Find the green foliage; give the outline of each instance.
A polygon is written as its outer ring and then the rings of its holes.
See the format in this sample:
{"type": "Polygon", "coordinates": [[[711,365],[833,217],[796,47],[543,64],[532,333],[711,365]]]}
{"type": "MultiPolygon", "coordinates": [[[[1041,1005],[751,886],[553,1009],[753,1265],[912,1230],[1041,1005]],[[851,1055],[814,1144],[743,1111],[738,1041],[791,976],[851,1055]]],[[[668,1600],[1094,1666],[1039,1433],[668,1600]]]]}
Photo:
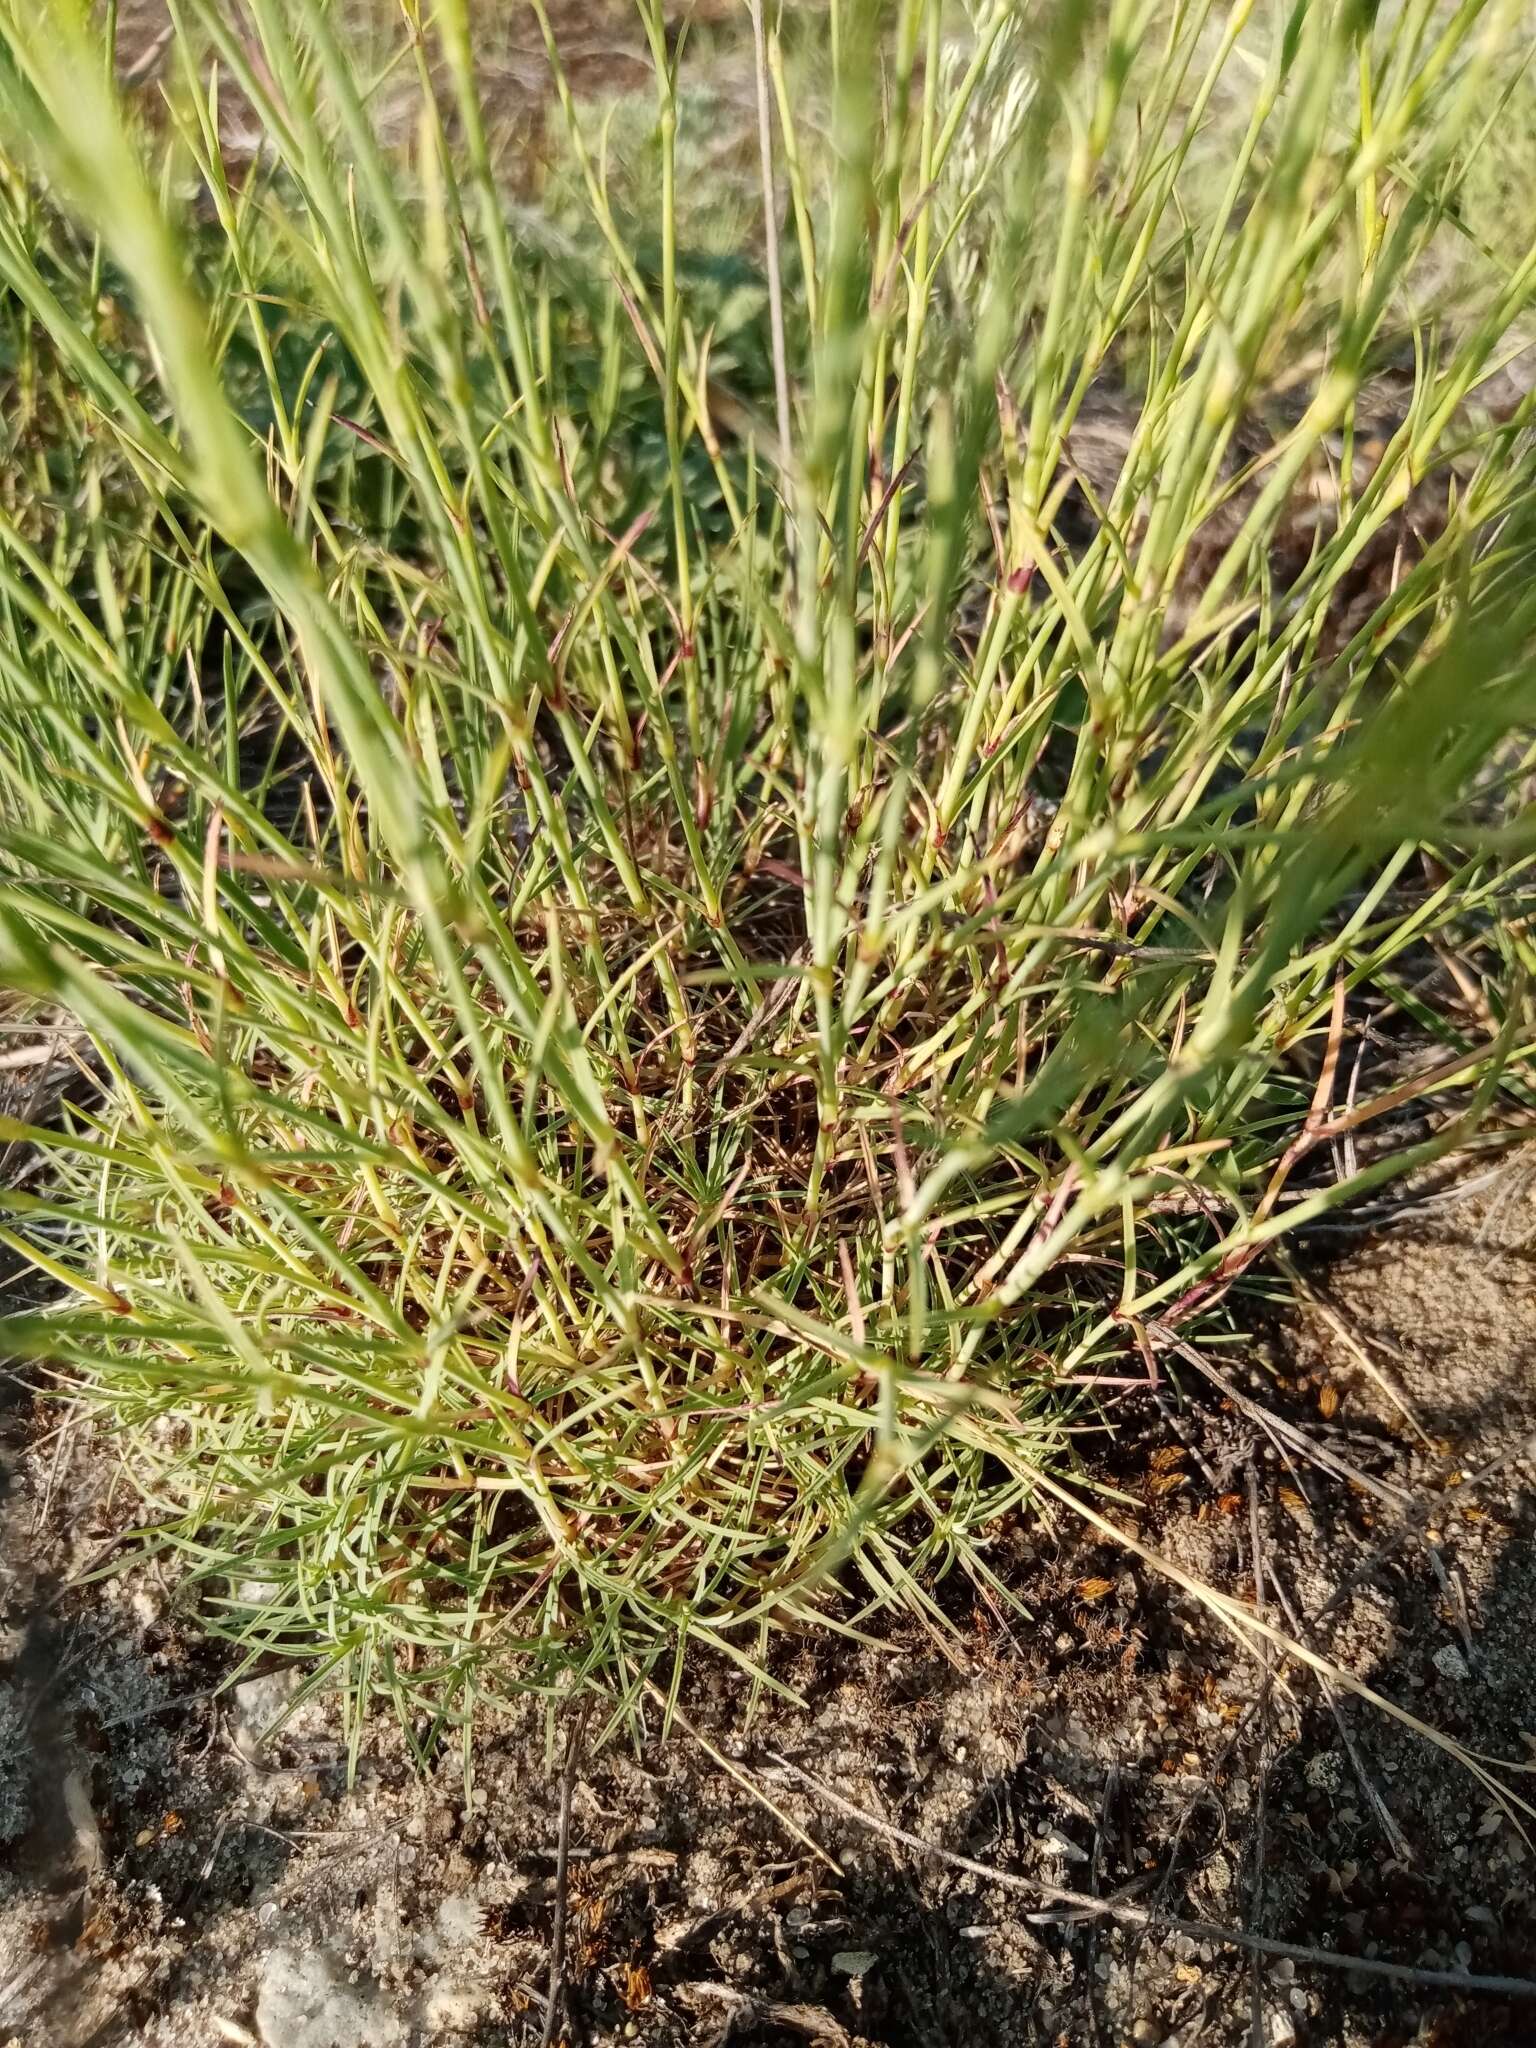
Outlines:
{"type": "Polygon", "coordinates": [[[1067,1456],[1086,1403],[1191,1344],[1276,1235],[1470,1136],[1497,1097],[1526,1105],[1533,463],[1526,404],[1492,381],[1536,287],[1536,254],[1498,269],[1458,327],[1403,327],[1456,212],[1508,9],[1301,5],[1261,37],[1246,5],[987,10],[959,34],[939,0],[837,5],[816,25],[831,130],[801,128],[773,22],[763,50],[782,262],[689,248],[686,58],[652,4],[654,234],[629,233],[581,108],[556,74],[582,233],[503,202],[473,73],[467,0],[402,15],[395,57],[365,71],[320,0],[250,0],[247,36],[215,4],[179,6],[171,119],[137,135],[75,0],[8,0],[0,15],[6,133],[0,240],[9,469],[0,516],[0,976],[76,1032],[83,1082],[52,1128],[4,1127],[46,1153],[0,1234],[62,1287],[4,1331],[115,1418],[156,1539],[186,1559],[207,1622],[256,1656],[291,1653],[431,1730],[510,1686],[604,1682],[627,1711],[701,1642],[760,1674],[775,1626],[916,1603],[954,1566],[995,1599],[987,1533],[1067,1456]],[[380,140],[379,81],[416,78],[406,146],[380,140]],[[270,148],[233,172],[221,136],[237,101],[270,148]],[[1249,113],[1215,150],[1211,112],[1238,64],[1249,113]]]}

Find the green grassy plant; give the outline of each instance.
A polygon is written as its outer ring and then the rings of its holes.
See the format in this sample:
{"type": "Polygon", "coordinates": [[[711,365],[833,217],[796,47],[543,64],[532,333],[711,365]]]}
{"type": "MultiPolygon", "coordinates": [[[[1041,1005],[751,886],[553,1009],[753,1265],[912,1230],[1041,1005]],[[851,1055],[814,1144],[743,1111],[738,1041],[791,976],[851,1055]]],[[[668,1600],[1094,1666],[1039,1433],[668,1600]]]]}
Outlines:
{"type": "Polygon", "coordinates": [[[920,1607],[952,1568],[999,1600],[988,1541],[1128,1381],[1197,1369],[1224,1300],[1278,1236],[1527,1105],[1533,464],[1525,405],[1484,401],[1536,284],[1536,254],[1497,263],[1463,323],[1413,327],[1415,281],[1444,251],[1513,16],[1506,7],[1300,5],[1265,29],[1247,1],[1032,11],[839,1],[798,33],[818,41],[825,127],[790,88],[776,21],[761,24],[770,246],[701,259],[689,242],[687,39],[642,0],[655,75],[652,236],[621,228],[600,134],[551,63],[581,228],[503,202],[478,92],[468,0],[403,10],[366,64],[321,0],[173,1],[177,76],[153,125],[124,110],[102,46],[73,0],[3,0],[0,260],[9,460],[0,512],[0,971],[14,995],[69,1021],[83,1082],[48,1128],[6,1122],[48,1165],[5,1199],[4,1242],[59,1283],[55,1305],[7,1319],[9,1350],[45,1359],[118,1430],[155,1539],[184,1560],[204,1620],[254,1658],[288,1654],[430,1731],[510,1688],[603,1683],[625,1711],[704,1644],[761,1678],[775,1627],[920,1607]],[[1247,117],[1216,150],[1210,124],[1240,62],[1247,117]],[[232,171],[222,139],[233,108],[266,148],[232,171]],[[1386,427],[1366,403],[1387,369],[1402,395],[1386,427]]]}

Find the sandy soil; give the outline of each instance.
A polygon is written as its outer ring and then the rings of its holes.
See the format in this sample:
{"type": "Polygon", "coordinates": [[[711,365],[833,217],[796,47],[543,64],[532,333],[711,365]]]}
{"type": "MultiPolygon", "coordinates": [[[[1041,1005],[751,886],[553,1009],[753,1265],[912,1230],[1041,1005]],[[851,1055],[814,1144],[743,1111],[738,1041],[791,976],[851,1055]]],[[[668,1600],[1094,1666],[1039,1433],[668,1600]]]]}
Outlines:
{"type": "MultiPolygon", "coordinates": [[[[1271,1685],[1197,1600],[1059,1515],[1001,1529],[994,1561],[1028,1610],[1007,1622],[948,1589],[956,1636],[907,1629],[874,1650],[809,1637],[781,1644],[774,1673],[804,1704],[770,1702],[749,1722],[739,1679],[700,1664],[683,1699],[689,1728],[635,1753],[589,1732],[572,1788],[568,2011],[556,2036],[574,2043],[1167,2044],[1516,2044],[1536,2038],[1536,2004],[1391,1981],[1063,1908],[1049,1887],[1423,1970],[1528,1974],[1536,1960],[1532,1854],[1514,1816],[1465,1766],[1369,1704],[1278,1663],[1271,1685]],[[817,1783],[886,1823],[1015,1879],[1012,1888],[912,1849],[848,1816],[817,1783]]],[[[73,1581],[117,1525],[110,1452],[19,1401],[10,1411],[0,1700],[0,2038],[35,2048],[186,2048],[213,2041],[293,2048],[537,2041],[543,2029],[564,1742],[533,1710],[481,1727],[468,1796],[457,1754],[421,1778],[390,1724],[364,1729],[353,1790],[333,1701],[309,1701],[264,1745],[291,1681],[279,1672],[215,1693],[227,1671],[151,1574],[84,1587],[73,1581]]],[[[1510,1167],[1489,1190],[1454,1189],[1384,1235],[1343,1234],[1309,1270],[1317,1301],[1225,1358],[1226,1390],[1191,1385],[1125,1414],[1111,1461],[1125,1527],[1213,1584],[1253,1598],[1255,1545],[1267,1614],[1453,1741],[1491,1756],[1536,1761],[1536,1269],[1536,1201],[1510,1167]]]]}

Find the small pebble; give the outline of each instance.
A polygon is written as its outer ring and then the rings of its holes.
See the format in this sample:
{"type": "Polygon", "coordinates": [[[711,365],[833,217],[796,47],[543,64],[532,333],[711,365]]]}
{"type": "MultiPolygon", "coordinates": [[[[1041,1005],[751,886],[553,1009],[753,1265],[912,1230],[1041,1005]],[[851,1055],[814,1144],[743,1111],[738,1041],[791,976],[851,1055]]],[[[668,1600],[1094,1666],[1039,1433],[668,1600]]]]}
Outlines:
{"type": "Polygon", "coordinates": [[[1317,1791],[1336,1792],[1341,1788],[1345,1779],[1345,1765],[1343,1757],[1336,1751],[1329,1750],[1314,1756],[1308,1760],[1304,1773],[1308,1786],[1317,1791]]]}

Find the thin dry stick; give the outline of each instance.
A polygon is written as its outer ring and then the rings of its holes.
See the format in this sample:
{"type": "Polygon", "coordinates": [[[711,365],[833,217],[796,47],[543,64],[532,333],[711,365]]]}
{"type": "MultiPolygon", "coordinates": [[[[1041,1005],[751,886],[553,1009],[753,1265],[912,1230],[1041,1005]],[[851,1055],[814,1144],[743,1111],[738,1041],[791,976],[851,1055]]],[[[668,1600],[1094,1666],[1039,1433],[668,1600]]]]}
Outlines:
{"type": "MultiPolygon", "coordinates": [[[[1097,1895],[1103,1861],[1103,1853],[1110,1817],[1118,1792],[1118,1768],[1112,1764],[1106,1777],[1097,1818],[1090,1870],[1090,1882],[1097,1895]]],[[[1102,2037],[1095,2008],[1094,1994],[1098,1917],[1093,1915],[1088,1921],[1084,1975],[1085,1987],[1085,2010],[1092,2048],[1100,2048],[1102,2037]]]]}
{"type": "Polygon", "coordinates": [[[669,1707],[665,1696],[652,1681],[646,1680],[647,1690],[712,1760],[785,1828],[796,1839],[841,1879],[844,1874],[840,1865],[821,1845],[778,1807],[752,1778],[707,1738],[674,1702],[669,1707]]]}
{"type": "MultiPolygon", "coordinates": [[[[1410,1858],[1409,1846],[1368,1771],[1350,1730],[1337,1692],[1323,1673],[1317,1673],[1318,1685],[1329,1708],[1356,1778],[1375,1815],[1393,1855],[1404,1862],[1410,1858]]],[[[1304,1624],[1286,1590],[1283,1578],[1277,1568],[1272,1568],[1270,1581],[1279,1605],[1293,1634],[1301,1635],[1304,1624]]]]}
{"type": "Polygon", "coordinates": [[[1460,1763],[1508,1813],[1516,1806],[1529,1819],[1536,1820],[1536,1808],[1493,1775],[1495,1769],[1507,1775],[1536,1775],[1536,1766],[1470,1751],[1348,1670],[1254,1615],[1238,1601],[1219,1592],[1169,1558],[1115,1524],[1040,1468],[1035,1471],[1034,1483],[1040,1492],[1069,1510],[1113,1544],[1139,1558],[1161,1576],[1182,1587],[1222,1621],[1250,1656],[1258,1639],[1266,1639],[1287,1658],[1327,1678],[1340,1689],[1354,1694],[1460,1763]]]}
{"type": "MultiPolygon", "coordinates": [[[[1263,1752],[1267,1730],[1267,1709],[1261,1705],[1259,1719],[1259,1752],[1255,1800],[1254,1869],[1251,1917],[1256,1921],[1262,1917],[1266,1849],[1267,1761],[1263,1752]]],[[[1251,1459],[1246,1468],[1255,1610],[1262,1621],[1265,1609],[1264,1569],[1256,1469],[1251,1459]]],[[[1265,1980],[1261,1952],[1251,1950],[1250,2022],[1251,2048],[1264,2048],[1263,1992],[1265,1980]]],[[[1266,1641],[1261,1647],[1262,1699],[1267,1702],[1270,1686],[1271,1648],[1266,1641]]]]}
{"type": "Polygon", "coordinates": [[[783,1756],[769,1752],[771,1761],[832,1807],[877,1834],[914,1851],[1008,1889],[1137,1925],[1306,1964],[1367,1974],[1424,1988],[1441,1988],[1507,1997],[1536,1999],[1536,1979],[1416,1968],[1379,1959],[1289,1943],[1210,1923],[1165,1915],[1118,1897],[1096,1897],[1004,1871],[922,1839],[843,1798],[829,1786],[783,1756]]]}
{"type": "Polygon", "coordinates": [[[1275,1253],[1276,1261],[1291,1284],[1367,1373],[1383,1394],[1407,1421],[1424,1446],[1432,1448],[1431,1441],[1411,1404],[1393,1379],[1370,1354],[1365,1344],[1351,1329],[1343,1317],[1301,1271],[1282,1246],[1275,1253]]]}
{"type": "Polygon", "coordinates": [[[565,1991],[564,1971],[570,1850],[571,1810],[575,1772],[579,1761],[591,1703],[590,1699],[583,1703],[569,1735],[562,1775],[554,1907],[549,1982],[544,2023],[541,2036],[541,2048],[551,2048],[565,1991]]]}
{"type": "MultiPolygon", "coordinates": [[[[1438,1497],[1427,1497],[1416,1504],[1394,1530],[1363,1558],[1316,1609],[1300,1617],[1303,1623],[1318,1631],[1361,1585],[1367,1583],[1379,1566],[1420,1530],[1439,1504],[1438,1497]]],[[[1284,1690],[1281,1674],[1286,1661],[1283,1655],[1267,1665],[1259,1690],[1230,1729],[1209,1766],[1206,1779],[1215,1781],[1256,1718],[1265,1715],[1277,1684],[1284,1690]]],[[[1467,1477],[1456,1493],[1460,1501],[1536,1448],[1536,1432],[1494,1457],[1467,1477]]],[[[1203,1784],[1186,1803],[1174,1833],[1175,1856],[1191,1814],[1210,1788],[1203,1784]]]]}
{"type": "Polygon", "coordinates": [[[17,1071],[41,1065],[46,1066],[55,1059],[57,1052],[57,1039],[51,1036],[49,1039],[0,1052],[0,1071],[17,1071]]]}
{"type": "Polygon", "coordinates": [[[1193,1346],[1162,1325],[1149,1322],[1148,1329],[1153,1341],[1164,1345],[1210,1380],[1234,1407],[1264,1432],[1284,1455],[1286,1446],[1336,1477],[1360,1487],[1399,1508],[1409,1506],[1412,1496],[1404,1489],[1375,1478],[1308,1435],[1296,1425],[1243,1393],[1220,1368],[1193,1346]]]}

